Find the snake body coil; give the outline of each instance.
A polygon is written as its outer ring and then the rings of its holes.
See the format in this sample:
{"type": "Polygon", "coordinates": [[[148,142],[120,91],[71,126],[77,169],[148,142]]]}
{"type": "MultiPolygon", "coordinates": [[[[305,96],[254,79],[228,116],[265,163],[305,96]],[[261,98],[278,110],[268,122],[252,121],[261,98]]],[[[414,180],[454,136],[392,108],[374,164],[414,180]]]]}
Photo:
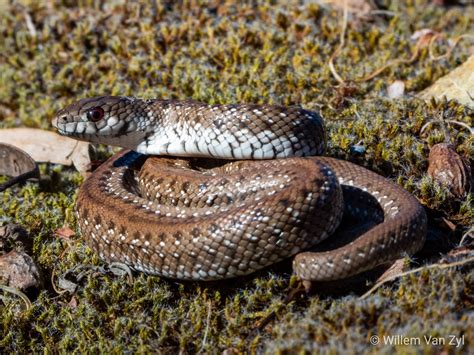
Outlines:
{"type": "Polygon", "coordinates": [[[352,163],[325,157],[313,157],[324,151],[324,133],[322,120],[316,113],[293,107],[245,105],[207,105],[193,101],[145,100],[123,97],[98,97],[79,101],[58,112],[53,123],[60,133],[84,140],[121,146],[135,151],[125,150],[111,158],[87,179],[81,188],[77,203],[80,229],[91,247],[105,260],[123,262],[138,270],[177,279],[208,280],[228,278],[247,274],[294,255],[294,270],[300,279],[319,281],[345,278],[415,252],[423,245],[426,232],[426,216],[422,207],[412,195],[384,178],[352,163]],[[346,214],[362,220],[375,218],[379,223],[352,242],[324,251],[308,251],[330,236],[340,224],[344,209],[346,214]],[[147,158],[134,152],[162,156],[147,158]],[[249,160],[226,161],[208,158],[249,160]]]}

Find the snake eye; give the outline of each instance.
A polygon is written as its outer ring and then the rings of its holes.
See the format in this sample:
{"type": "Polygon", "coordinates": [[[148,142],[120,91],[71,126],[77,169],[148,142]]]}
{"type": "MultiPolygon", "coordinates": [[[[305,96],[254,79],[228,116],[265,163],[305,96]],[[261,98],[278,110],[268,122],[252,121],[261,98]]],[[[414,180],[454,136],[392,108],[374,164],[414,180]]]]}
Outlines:
{"type": "Polygon", "coordinates": [[[86,116],[89,121],[96,122],[100,121],[104,116],[104,110],[100,107],[93,107],[95,108],[91,108],[87,113],[86,116]]]}

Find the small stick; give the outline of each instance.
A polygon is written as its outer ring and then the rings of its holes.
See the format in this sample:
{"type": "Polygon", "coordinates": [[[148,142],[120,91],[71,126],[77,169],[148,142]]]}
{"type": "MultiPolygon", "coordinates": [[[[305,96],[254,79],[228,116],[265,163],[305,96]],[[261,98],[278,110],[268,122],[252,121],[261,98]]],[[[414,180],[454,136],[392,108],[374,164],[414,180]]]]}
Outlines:
{"type": "Polygon", "coordinates": [[[443,59],[450,56],[452,52],[455,47],[462,39],[467,38],[474,39],[474,36],[469,34],[463,34],[458,36],[453,39],[453,42],[446,52],[447,53],[441,54],[443,55],[435,56],[433,53],[433,43],[439,38],[443,38],[445,37],[442,33],[438,33],[434,35],[433,36],[430,40],[428,48],[429,54],[431,60],[436,61],[443,59]]]}
{"type": "Polygon", "coordinates": [[[337,81],[342,84],[344,83],[344,79],[338,74],[334,66],[334,59],[339,53],[344,46],[345,42],[345,33],[347,28],[348,10],[347,0],[345,0],[344,3],[343,20],[342,24],[342,28],[340,36],[340,40],[339,44],[337,48],[331,56],[328,63],[330,71],[337,81]]]}
{"type": "Polygon", "coordinates": [[[21,298],[24,302],[27,310],[31,308],[32,307],[32,303],[24,293],[17,289],[12,287],[0,284],[0,289],[6,292],[16,295],[21,298]]]}
{"type": "Polygon", "coordinates": [[[451,263],[437,263],[426,266],[421,267],[404,272],[394,275],[386,279],[381,281],[376,284],[369,290],[360,297],[360,299],[365,299],[376,290],[384,284],[388,282],[399,278],[405,276],[417,273],[421,271],[432,269],[442,269],[454,267],[467,264],[474,261],[474,256],[469,258],[459,261],[451,263]]]}

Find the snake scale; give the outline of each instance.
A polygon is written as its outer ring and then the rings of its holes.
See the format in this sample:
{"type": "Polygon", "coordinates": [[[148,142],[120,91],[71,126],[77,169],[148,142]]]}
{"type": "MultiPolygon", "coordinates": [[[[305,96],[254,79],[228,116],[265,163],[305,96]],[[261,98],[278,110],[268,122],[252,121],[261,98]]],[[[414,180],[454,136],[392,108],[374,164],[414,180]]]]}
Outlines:
{"type": "Polygon", "coordinates": [[[89,245],[107,262],[122,262],[137,270],[170,278],[186,280],[212,280],[229,278],[248,274],[294,255],[293,270],[301,280],[322,281],[342,279],[416,252],[423,245],[426,232],[427,218],[423,208],[413,196],[397,185],[366,169],[346,161],[316,156],[323,153],[325,145],[323,120],[318,114],[301,108],[269,105],[209,105],[193,101],[183,101],[104,96],[80,100],[59,111],[52,122],[60,134],[83,140],[126,148],[103,164],[83,183],[77,198],[78,225],[89,245]],[[378,223],[350,242],[315,251],[318,244],[330,236],[340,224],[344,212],[361,220],[376,219],[378,223]]]}

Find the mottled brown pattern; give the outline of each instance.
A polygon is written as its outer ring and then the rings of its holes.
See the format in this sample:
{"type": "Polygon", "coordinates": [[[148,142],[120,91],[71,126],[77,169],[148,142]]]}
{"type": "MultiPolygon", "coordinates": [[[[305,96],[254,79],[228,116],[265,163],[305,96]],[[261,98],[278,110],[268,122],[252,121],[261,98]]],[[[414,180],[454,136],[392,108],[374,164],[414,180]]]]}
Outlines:
{"type": "Polygon", "coordinates": [[[457,154],[455,148],[451,144],[445,143],[438,143],[431,147],[429,157],[428,175],[441,184],[442,184],[449,188],[454,195],[459,198],[463,198],[471,188],[471,172],[470,165],[463,160],[462,157],[457,154]]]}
{"type": "Polygon", "coordinates": [[[278,261],[295,255],[294,272],[303,280],[331,280],[345,278],[414,252],[422,246],[426,232],[426,216],[424,210],[413,196],[388,180],[352,163],[323,157],[302,157],[321,153],[324,146],[323,122],[316,113],[293,107],[244,105],[209,105],[187,101],[144,100],[118,97],[103,97],[82,100],[60,111],[53,122],[62,134],[96,142],[111,143],[145,153],[215,157],[222,159],[244,158],[251,159],[285,158],[286,159],[231,161],[192,158],[158,157],[145,158],[134,152],[125,150],[110,159],[85,181],[78,195],[77,208],[80,228],[89,245],[105,260],[123,262],[138,270],[177,279],[208,280],[227,278],[248,274],[278,261]],[[331,235],[340,223],[345,204],[347,213],[363,219],[375,219],[380,223],[348,244],[319,252],[312,250],[317,244],[331,235]],[[97,122],[88,121],[87,111],[100,106],[106,114],[97,122]]]}

